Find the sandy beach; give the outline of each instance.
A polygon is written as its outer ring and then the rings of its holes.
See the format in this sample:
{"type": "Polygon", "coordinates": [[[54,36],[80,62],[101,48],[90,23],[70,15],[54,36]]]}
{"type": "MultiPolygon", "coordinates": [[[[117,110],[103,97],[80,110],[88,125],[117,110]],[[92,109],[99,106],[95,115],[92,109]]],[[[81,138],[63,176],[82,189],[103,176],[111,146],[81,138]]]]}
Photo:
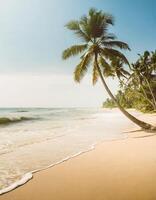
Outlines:
{"type": "Polygon", "coordinates": [[[0,23],[1,27],[0,36],[0,89],[1,93],[0,104],[0,200],[156,200],[156,44],[155,40],[156,30],[156,0],[133,0],[129,1],[119,0],[81,0],[77,1],[65,0],[0,0],[0,23]]]}
{"type": "MultiPolygon", "coordinates": [[[[107,141],[94,147],[95,149],[48,169],[35,174],[32,180],[31,180],[26,184],[4,195],[0,196],[0,200],[75,200],[156,200],[156,192],[155,188],[156,182],[156,136],[152,133],[147,133],[140,131],[136,126],[127,128],[123,134],[128,134],[128,138],[121,140],[107,141]]],[[[140,118],[152,123],[156,125],[156,114],[143,114],[140,118]]]]}

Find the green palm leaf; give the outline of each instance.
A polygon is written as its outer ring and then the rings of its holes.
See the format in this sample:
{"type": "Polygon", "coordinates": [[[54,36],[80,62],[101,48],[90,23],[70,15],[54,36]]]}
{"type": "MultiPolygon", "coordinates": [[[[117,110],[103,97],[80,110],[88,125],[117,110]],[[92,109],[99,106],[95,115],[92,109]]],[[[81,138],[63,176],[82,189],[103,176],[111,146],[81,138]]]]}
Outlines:
{"type": "Polygon", "coordinates": [[[124,69],[124,62],[120,59],[122,58],[114,57],[111,59],[111,66],[113,69],[119,80],[120,80],[121,77],[123,77],[127,79],[127,76],[130,76],[130,73],[124,69]]]}
{"type": "Polygon", "coordinates": [[[73,31],[78,30],[79,30],[79,21],[73,20],[70,21],[70,22],[65,25],[65,27],[66,27],[70,30],[75,30],[73,31]]]}
{"type": "Polygon", "coordinates": [[[80,82],[86,73],[88,69],[90,62],[91,64],[92,58],[91,60],[92,55],[93,54],[89,53],[85,56],[84,56],[80,63],[76,66],[76,68],[74,72],[74,79],[76,82],[80,82]]]}
{"type": "Polygon", "coordinates": [[[121,59],[124,63],[129,65],[129,63],[127,59],[124,55],[125,54],[123,54],[117,50],[109,48],[104,48],[102,49],[101,47],[100,51],[101,50],[102,55],[106,57],[106,58],[111,60],[113,57],[117,57],[121,59]]]}
{"type": "Polygon", "coordinates": [[[104,41],[102,44],[107,47],[109,47],[114,48],[112,47],[123,49],[130,50],[130,49],[127,43],[126,43],[119,41],[104,41]]]}
{"type": "Polygon", "coordinates": [[[103,37],[102,36],[100,41],[114,40],[117,38],[115,34],[109,33],[105,34],[103,37]]]}
{"type": "Polygon", "coordinates": [[[73,20],[66,24],[65,27],[66,27],[70,30],[74,31],[75,35],[83,40],[83,41],[88,42],[90,39],[88,35],[83,31],[81,27],[82,23],[84,23],[84,19],[80,21],[82,22],[80,23],[79,21],[73,20]]]}
{"type": "Polygon", "coordinates": [[[63,59],[67,59],[72,56],[75,56],[81,53],[85,50],[87,49],[87,44],[83,44],[85,45],[74,45],[69,48],[67,48],[67,49],[63,51],[62,56],[63,59]]]}
{"type": "Polygon", "coordinates": [[[104,76],[109,77],[110,76],[114,77],[114,74],[112,69],[111,68],[111,67],[105,59],[101,56],[99,60],[99,63],[102,69],[104,76]]]}

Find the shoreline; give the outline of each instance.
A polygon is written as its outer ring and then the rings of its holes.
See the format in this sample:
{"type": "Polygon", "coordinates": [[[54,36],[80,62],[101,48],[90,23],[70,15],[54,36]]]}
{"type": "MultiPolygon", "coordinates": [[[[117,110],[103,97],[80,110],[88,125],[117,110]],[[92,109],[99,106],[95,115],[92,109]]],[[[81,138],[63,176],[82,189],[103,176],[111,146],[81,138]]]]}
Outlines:
{"type": "MultiPolygon", "coordinates": [[[[19,188],[19,186],[18,185],[16,189],[6,193],[2,195],[0,195],[0,199],[8,200],[12,198],[12,194],[14,198],[12,199],[20,199],[20,198],[24,200],[27,199],[27,194],[29,193],[25,193],[25,190],[27,190],[27,188],[34,187],[35,189],[35,182],[39,179],[41,175],[45,173],[46,174],[50,173],[54,170],[57,170],[57,168],[64,167],[65,164],[66,166],[66,163],[71,163],[71,166],[74,161],[75,160],[80,159],[82,158],[84,162],[85,158],[82,157],[87,157],[92,154],[97,154],[95,153],[99,150],[97,149],[105,148],[107,149],[110,144],[110,148],[111,147],[116,144],[114,143],[119,143],[122,145],[124,144],[122,143],[128,142],[128,143],[134,140],[139,140],[141,137],[144,141],[145,140],[152,137],[147,137],[150,136],[152,136],[151,133],[145,133],[144,131],[134,132],[130,133],[131,132],[129,131],[129,133],[123,133],[126,134],[127,134],[127,138],[123,139],[107,140],[104,141],[99,144],[96,144],[91,147],[92,148],[87,150],[87,151],[79,153],[69,158],[67,158],[57,163],[53,164],[49,166],[44,169],[37,170],[33,172],[33,177],[31,177],[31,181],[30,181],[23,185],[22,183],[19,188]],[[20,194],[21,196],[21,191],[24,191],[22,192],[23,196],[19,198],[18,197],[20,194]],[[145,137],[146,134],[147,139],[143,137],[145,137]],[[105,147],[106,145],[107,147],[107,148],[105,147]],[[139,133],[139,138],[138,136],[139,133]],[[33,187],[32,185],[33,183],[33,187]]],[[[145,121],[153,122],[153,124],[156,120],[156,115],[150,114],[142,114],[142,117],[150,117],[145,121]],[[153,121],[150,120],[153,118],[153,121]]],[[[132,127],[130,128],[133,132],[133,129],[136,129],[136,127],[132,127]]],[[[50,196],[45,199],[50,200],[50,196]]],[[[52,181],[54,184],[53,180],[49,180],[47,181],[52,181]]],[[[154,135],[153,137],[156,140],[156,138],[154,135]]],[[[67,197],[70,199],[70,196],[67,197]]],[[[64,198],[62,199],[68,199],[66,198],[64,198]]],[[[37,198],[40,199],[40,198],[41,197],[37,198]]],[[[44,183],[47,184],[49,183],[44,183]]],[[[156,141],[155,142],[156,145],[156,141]]]]}
{"type": "MultiPolygon", "coordinates": [[[[20,179],[19,179],[8,186],[7,186],[4,188],[0,189],[0,196],[7,193],[12,191],[21,186],[22,186],[28,182],[33,178],[35,174],[40,172],[41,171],[48,169],[55,166],[56,165],[61,164],[61,163],[71,159],[89,151],[93,150],[94,149],[96,145],[100,145],[102,143],[106,141],[121,140],[122,135],[121,132],[123,132],[119,129],[120,130],[119,134],[120,132],[120,136],[118,139],[118,137],[106,139],[106,138],[95,143],[90,144],[90,145],[85,147],[84,149],[77,152],[75,152],[75,154],[68,156],[68,155],[65,157],[56,162],[52,162],[49,164],[43,167],[36,169],[28,171],[24,174],[20,176],[20,179]]],[[[112,114],[112,115],[120,113],[121,114],[118,110],[119,109],[105,109],[103,110],[112,114]]],[[[99,119],[99,114],[95,114],[97,118],[93,117],[97,120],[103,120],[103,114],[105,114],[105,112],[101,115],[100,113],[100,117],[99,119]]],[[[105,126],[105,132],[109,131],[105,126]]],[[[131,109],[131,111],[135,111],[136,112],[134,109],[131,109]]],[[[122,123],[123,126],[126,124],[122,123]]],[[[104,115],[104,119],[105,121],[105,117],[104,115]]],[[[98,127],[97,123],[96,126],[97,127],[98,127]]],[[[88,132],[91,130],[87,130],[88,132]]],[[[100,125],[101,127],[101,122],[100,125]]],[[[90,117],[89,119],[91,119],[90,117]]],[[[116,132],[115,130],[114,132],[116,132]]]]}
{"type": "Polygon", "coordinates": [[[95,149],[97,144],[93,144],[93,145],[89,147],[89,148],[82,152],[80,152],[72,156],[64,158],[64,159],[52,164],[51,164],[48,166],[44,168],[39,169],[32,171],[29,172],[23,175],[20,180],[15,182],[9,186],[5,188],[0,190],[0,196],[4,195],[13,191],[20,187],[24,186],[26,184],[33,179],[35,175],[41,172],[52,168],[69,160],[86,153],[91,151],[95,149]]]}
{"type": "Polygon", "coordinates": [[[5,188],[0,190],[0,196],[4,195],[13,191],[20,187],[24,186],[26,184],[33,179],[35,175],[41,172],[52,168],[58,165],[68,161],[71,159],[75,158],[91,151],[95,150],[97,146],[104,144],[102,143],[108,142],[119,141],[127,139],[128,138],[120,138],[118,139],[106,139],[103,141],[93,144],[85,150],[77,153],[71,156],[64,158],[64,159],[57,162],[49,165],[43,168],[34,170],[35,171],[31,171],[25,174],[20,178],[22,179],[20,179],[9,186],[5,188]]]}

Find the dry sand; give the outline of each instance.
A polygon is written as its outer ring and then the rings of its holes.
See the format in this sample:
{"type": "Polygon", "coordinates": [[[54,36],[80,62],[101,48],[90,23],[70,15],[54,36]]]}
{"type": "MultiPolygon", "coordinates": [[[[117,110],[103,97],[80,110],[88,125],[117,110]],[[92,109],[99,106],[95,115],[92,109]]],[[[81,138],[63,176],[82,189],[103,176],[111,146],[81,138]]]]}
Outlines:
{"type": "MultiPolygon", "coordinates": [[[[138,131],[136,132],[123,133],[129,135],[128,139],[115,141],[108,141],[96,146],[95,150],[90,151],[47,170],[35,174],[33,179],[23,186],[18,188],[15,190],[4,195],[0,196],[0,200],[156,200],[156,136],[151,133],[147,133],[138,131]]],[[[141,117],[154,124],[156,124],[156,115],[142,115],[141,117]]],[[[136,127],[132,128],[133,132],[136,127]]]]}

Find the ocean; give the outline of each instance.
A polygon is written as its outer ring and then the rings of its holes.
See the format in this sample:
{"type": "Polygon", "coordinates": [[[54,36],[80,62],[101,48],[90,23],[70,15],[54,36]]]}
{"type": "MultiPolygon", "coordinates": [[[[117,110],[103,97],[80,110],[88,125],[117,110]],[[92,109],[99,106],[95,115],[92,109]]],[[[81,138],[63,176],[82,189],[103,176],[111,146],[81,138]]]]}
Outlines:
{"type": "Polygon", "coordinates": [[[106,140],[123,139],[127,136],[121,132],[121,127],[125,128],[130,122],[118,112],[113,111],[100,108],[1,108],[0,111],[0,194],[7,192],[26,182],[31,179],[34,173],[60,163],[89,150],[93,149],[95,145],[106,140]],[[119,127],[114,130],[114,126],[119,127]]]}

